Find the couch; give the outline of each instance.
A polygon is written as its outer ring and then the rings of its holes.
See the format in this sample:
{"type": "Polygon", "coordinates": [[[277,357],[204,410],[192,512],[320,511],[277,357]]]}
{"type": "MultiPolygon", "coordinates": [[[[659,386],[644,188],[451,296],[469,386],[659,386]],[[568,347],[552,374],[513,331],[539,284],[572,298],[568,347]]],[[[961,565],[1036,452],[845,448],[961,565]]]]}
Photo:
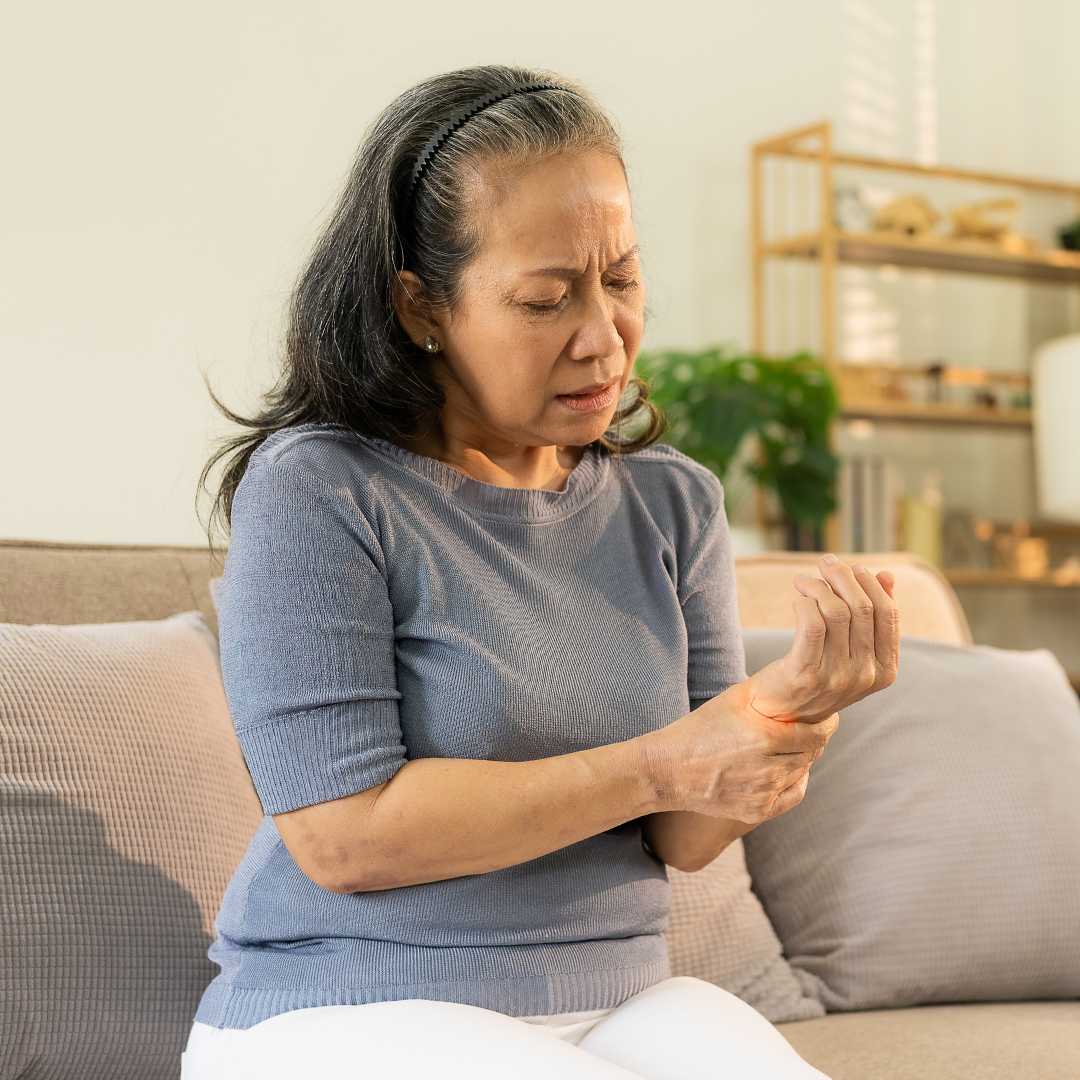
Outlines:
{"type": "MultiPolygon", "coordinates": [[[[1080,1080],[1080,1001],[1023,1001],[940,1005],[829,1014],[775,1025],[801,1056],[835,1080],[933,1080],[937,1078],[999,1080],[1080,1080]]],[[[0,623],[82,624],[161,619],[175,613],[198,610],[214,631],[217,627],[209,582],[222,572],[204,547],[75,544],[0,539],[0,623]]],[[[896,577],[895,596],[903,612],[903,632],[958,644],[972,644],[971,631],[955,592],[935,568],[909,553],[862,554],[857,557],[875,570],[891,569],[896,577]]],[[[736,558],[741,619],[746,627],[792,627],[791,577],[799,571],[815,573],[816,553],[774,552],[736,558]]],[[[186,929],[193,961],[203,958],[218,899],[184,880],[183,861],[170,865],[169,875],[182,879],[172,883],[200,901],[202,921],[186,929]]],[[[234,829],[236,850],[241,850],[261,809],[254,802],[238,822],[221,821],[222,830],[234,829]]],[[[121,958],[133,970],[143,962],[137,950],[121,958]]],[[[673,890],[684,876],[674,875],[673,890]]],[[[38,1076],[29,1069],[21,1076],[38,1076]]]]}

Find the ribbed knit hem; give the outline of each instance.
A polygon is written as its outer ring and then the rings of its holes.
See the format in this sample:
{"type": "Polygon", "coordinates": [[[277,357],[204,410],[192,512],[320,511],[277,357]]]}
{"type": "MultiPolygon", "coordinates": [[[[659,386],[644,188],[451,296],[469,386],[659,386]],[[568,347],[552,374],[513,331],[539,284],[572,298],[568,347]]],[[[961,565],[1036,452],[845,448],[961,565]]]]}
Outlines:
{"type": "MultiPolygon", "coordinates": [[[[596,968],[560,972],[378,984],[374,985],[305,987],[256,986],[220,975],[207,986],[193,1021],[220,1028],[246,1029],[270,1017],[297,1009],[334,1005],[412,999],[451,1001],[487,1008],[513,1016],[537,1016],[611,1008],[672,974],[664,935],[643,935],[633,938],[604,939],[531,947],[516,946],[506,950],[508,958],[526,948],[531,954],[531,966],[542,965],[545,958],[554,965],[565,964],[569,956],[583,962],[587,957],[597,964],[596,968]],[[614,966],[604,966],[605,955],[614,966]]],[[[506,967],[520,966],[512,958],[506,967]]],[[[505,950],[491,950],[494,957],[505,950]]]]}

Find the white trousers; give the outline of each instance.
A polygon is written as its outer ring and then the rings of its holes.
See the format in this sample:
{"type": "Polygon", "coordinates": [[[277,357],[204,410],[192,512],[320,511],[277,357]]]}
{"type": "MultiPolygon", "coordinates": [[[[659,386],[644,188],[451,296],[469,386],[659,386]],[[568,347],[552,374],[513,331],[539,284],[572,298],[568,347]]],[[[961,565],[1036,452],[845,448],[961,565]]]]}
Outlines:
{"type": "Polygon", "coordinates": [[[181,1080],[370,1080],[379,1076],[403,1080],[503,1080],[510,1075],[517,1080],[744,1080],[831,1080],[800,1057],[770,1020],[735,995],[696,977],[676,976],[660,981],[610,1009],[552,1017],[519,1018],[472,1005],[423,999],[313,1007],[281,1013],[245,1029],[221,1029],[194,1023],[181,1063],[181,1080]]]}

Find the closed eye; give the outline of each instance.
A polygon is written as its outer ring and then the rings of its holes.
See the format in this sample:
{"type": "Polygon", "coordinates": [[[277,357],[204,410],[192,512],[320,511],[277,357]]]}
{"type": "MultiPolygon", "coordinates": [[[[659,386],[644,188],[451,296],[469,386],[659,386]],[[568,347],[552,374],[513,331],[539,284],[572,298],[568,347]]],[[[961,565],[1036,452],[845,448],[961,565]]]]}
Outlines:
{"type": "MultiPolygon", "coordinates": [[[[524,306],[537,313],[549,313],[561,310],[565,304],[567,297],[565,294],[560,300],[553,304],[546,304],[526,302],[524,306]]],[[[609,282],[609,287],[613,288],[618,292],[627,293],[639,287],[639,282],[636,278],[627,280],[609,282]]]]}

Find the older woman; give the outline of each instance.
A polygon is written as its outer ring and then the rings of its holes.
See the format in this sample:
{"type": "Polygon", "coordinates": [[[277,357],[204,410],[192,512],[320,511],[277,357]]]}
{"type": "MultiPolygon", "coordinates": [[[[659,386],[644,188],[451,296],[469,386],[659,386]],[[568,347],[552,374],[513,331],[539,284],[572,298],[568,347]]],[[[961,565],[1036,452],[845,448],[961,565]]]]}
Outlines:
{"type": "Polygon", "coordinates": [[[658,439],[665,422],[632,372],[646,316],[641,260],[618,138],[608,118],[581,88],[547,73],[492,65],[437,76],[405,92],[378,117],[293,301],[285,377],[261,411],[241,438],[219,494],[232,533],[218,606],[222,671],[236,732],[265,816],[224,896],[209,956],[221,969],[200,1000],[183,1062],[184,1080],[313,1076],[647,1078],[822,1078],[762,1015],[731,993],[698,978],[672,977],[663,934],[670,909],[666,863],[693,872],[754,826],[795,806],[844,705],[892,681],[898,644],[890,582],[841,564],[823,565],[824,577],[798,583],[796,643],[790,655],[747,678],[722,484],[707,468],[658,439]]]}

